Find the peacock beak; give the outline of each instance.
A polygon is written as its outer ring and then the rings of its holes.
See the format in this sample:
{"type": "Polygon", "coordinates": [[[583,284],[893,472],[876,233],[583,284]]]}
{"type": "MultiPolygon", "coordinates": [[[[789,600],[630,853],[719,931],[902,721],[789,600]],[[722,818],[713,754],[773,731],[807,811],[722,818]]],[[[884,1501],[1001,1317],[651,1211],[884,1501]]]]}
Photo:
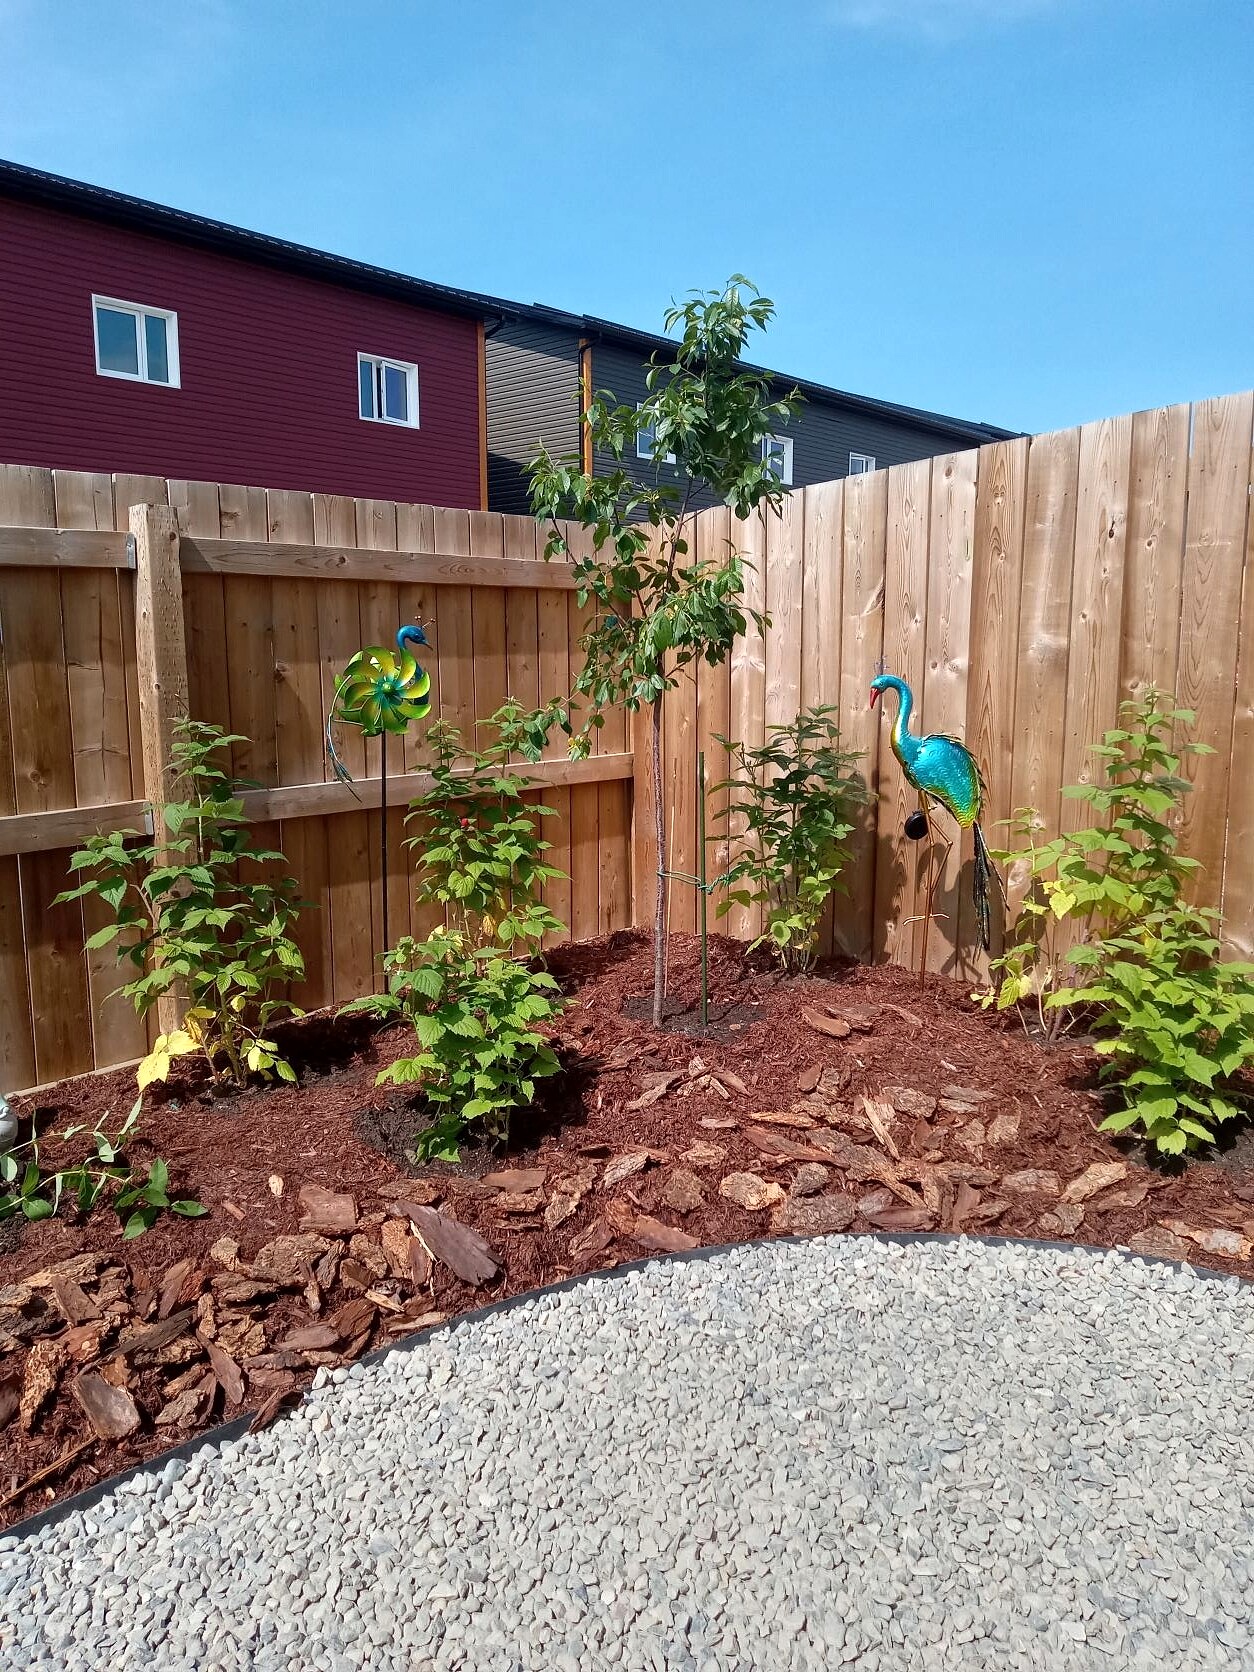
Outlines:
{"type": "Polygon", "coordinates": [[[878,688],[872,687],[870,690],[870,708],[874,709],[881,693],[878,688]]]}

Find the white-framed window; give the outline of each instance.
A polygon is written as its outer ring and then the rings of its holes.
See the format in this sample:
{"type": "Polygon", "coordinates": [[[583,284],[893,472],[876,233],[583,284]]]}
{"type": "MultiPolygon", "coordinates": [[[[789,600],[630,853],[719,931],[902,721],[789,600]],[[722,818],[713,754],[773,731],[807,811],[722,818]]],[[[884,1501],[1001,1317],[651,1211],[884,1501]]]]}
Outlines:
{"type": "Polygon", "coordinates": [[[793,482],[793,455],[794,445],[792,437],[768,434],[762,438],[761,448],[763,461],[769,464],[782,484],[791,486],[793,482]]]}
{"type": "Polygon", "coordinates": [[[177,314],[171,311],[93,294],[92,299],[96,370],[98,375],[173,387],[180,385],[177,314]]]}
{"type": "MultiPolygon", "coordinates": [[[[651,461],[655,459],[656,434],[654,425],[646,425],[638,430],[636,440],[636,451],[638,459],[651,461]]],[[[662,462],[673,466],[677,462],[674,452],[669,452],[662,457],[662,462]]],[[[637,402],[637,411],[643,410],[644,402],[637,402]]]]}
{"type": "Polygon", "coordinates": [[[416,365],[384,357],[358,353],[359,415],[364,420],[419,428],[419,394],[418,369],[416,365]]]}
{"type": "Polygon", "coordinates": [[[876,459],[874,455],[852,451],[849,455],[849,475],[874,472],[876,468],[876,459]]]}

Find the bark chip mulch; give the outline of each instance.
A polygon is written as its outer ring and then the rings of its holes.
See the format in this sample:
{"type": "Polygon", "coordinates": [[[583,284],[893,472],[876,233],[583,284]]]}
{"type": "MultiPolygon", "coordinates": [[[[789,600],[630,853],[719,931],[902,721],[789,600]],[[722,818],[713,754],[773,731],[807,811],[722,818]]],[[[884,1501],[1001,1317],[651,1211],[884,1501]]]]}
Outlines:
{"type": "MultiPolygon", "coordinates": [[[[1095,1129],[1103,1114],[1094,1054],[1083,1042],[1045,1048],[1011,1018],[986,1016],[959,985],[886,967],[837,966],[785,980],[723,938],[711,943],[712,1030],[693,1031],[699,976],[697,941],[679,936],[672,949],[669,1015],[660,1033],[649,1022],[651,957],[644,937],[624,933],[557,952],[551,964],[571,1002],[555,1032],[564,1071],[515,1122],[508,1147],[470,1146],[459,1165],[417,1165],[413,1145],[424,1116],[419,1101],[374,1079],[408,1044],[403,1030],[315,1016],[292,1026],[286,1040],[300,1084],[215,1098],[187,1064],[151,1096],[133,1158],[165,1157],[175,1193],[196,1195],[210,1211],[200,1219],[165,1217],[142,1239],[125,1243],[111,1211],[0,1228],[0,1519],[3,1526],[246,1410],[262,1425],[292,1403],[320,1366],[335,1366],[488,1302],[653,1253],[781,1235],[874,1230],[1018,1235],[1116,1246],[1254,1277],[1254,1148],[1246,1132],[1226,1154],[1167,1170],[1095,1129]]],[[[46,1130],[126,1112],[134,1098],[134,1073],[119,1069],[18,1100],[18,1114],[46,1130]]]]}

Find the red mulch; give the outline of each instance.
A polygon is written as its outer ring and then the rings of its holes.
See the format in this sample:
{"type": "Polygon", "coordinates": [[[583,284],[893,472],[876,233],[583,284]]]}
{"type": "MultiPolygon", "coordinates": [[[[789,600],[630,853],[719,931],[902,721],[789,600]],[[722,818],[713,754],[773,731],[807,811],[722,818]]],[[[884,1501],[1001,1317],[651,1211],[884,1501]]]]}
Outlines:
{"type": "MultiPolygon", "coordinates": [[[[1,1526],[227,1418],[299,1390],[314,1373],[447,1315],[664,1247],[716,1244],[787,1233],[793,1180],[804,1165],[818,1212],[853,1229],[967,1230],[1133,1246],[1254,1277],[1254,1157],[1245,1138],[1223,1162],[1155,1169],[1134,1146],[1101,1135],[1095,1056],[1081,1043],[1044,1048],[1015,1019],[985,1015],[959,985],[890,968],[840,967],[785,981],[728,940],[712,943],[713,1028],[694,1038],[691,1014],[657,1034],[638,1000],[650,985],[650,950],[641,936],[623,933],[556,953],[552,964],[572,1002],[557,1031],[565,1072],[515,1125],[507,1155],[472,1147],[460,1167],[414,1167],[406,1157],[422,1115],[410,1097],[374,1083],[379,1066],[405,1050],[405,1033],[316,1016],[293,1026],[287,1041],[301,1084],[213,1099],[186,1064],[149,1102],[134,1160],[160,1153],[169,1164],[174,1193],[195,1194],[211,1211],[192,1221],[165,1215],[143,1239],[124,1244],[112,1212],[0,1227],[0,1501],[1,1526]],[[332,1236],[329,1259],[250,1299],[237,1284],[262,1246],[299,1229],[302,1184],[350,1194],[366,1241],[413,1253],[414,1265],[373,1272],[332,1236]],[[430,1265],[406,1213],[386,1212],[394,1198],[430,1204],[483,1236],[502,1269],[479,1287],[461,1280],[437,1257],[430,1265]],[[76,1376],[92,1366],[131,1395],[140,1426],[122,1441],[97,1439],[72,1388],[76,1376]],[[8,1288],[86,1252],[100,1256],[94,1271],[72,1268],[80,1292],[104,1326],[67,1324],[65,1287],[8,1288]],[[184,1261],[184,1281],[164,1297],[166,1314],[190,1313],[180,1336],[146,1355],[119,1356],[127,1331],[159,1319],[163,1277],[184,1261]],[[496,1169],[543,1169],[530,1195],[479,1182],[496,1169]],[[52,1389],[27,1422],[7,1407],[45,1369],[52,1389]],[[1113,1169],[1082,1202],[1059,1198],[1095,1162],[1113,1169]],[[646,1149],[645,1165],[607,1187],[601,1175],[616,1156],[646,1149]],[[747,1188],[753,1209],[719,1195],[720,1180],[733,1173],[756,1175],[747,1188]],[[1209,1252],[1183,1233],[1223,1233],[1240,1258],[1209,1252]],[[209,1362],[209,1343],[235,1354],[242,1382],[209,1362]],[[216,1245],[224,1237],[239,1244],[235,1291],[216,1245]],[[1030,1168],[1055,1177],[1014,1185],[1002,1180],[1030,1168]],[[669,1076],[676,1076],[654,1102],[630,1106],[669,1076]],[[693,1160],[683,1156],[694,1143],[721,1146],[693,1160]],[[288,1335],[322,1322],[326,1338],[288,1335]],[[753,1118],[792,1112],[795,1126],[753,1118]],[[17,1490],[51,1465],[48,1480],[17,1490]]],[[[121,1070],[72,1082],[17,1105],[43,1127],[124,1115],[134,1098],[133,1073],[121,1070]]],[[[696,1004],[697,943],[680,937],[671,952],[672,999],[696,1004]]]]}

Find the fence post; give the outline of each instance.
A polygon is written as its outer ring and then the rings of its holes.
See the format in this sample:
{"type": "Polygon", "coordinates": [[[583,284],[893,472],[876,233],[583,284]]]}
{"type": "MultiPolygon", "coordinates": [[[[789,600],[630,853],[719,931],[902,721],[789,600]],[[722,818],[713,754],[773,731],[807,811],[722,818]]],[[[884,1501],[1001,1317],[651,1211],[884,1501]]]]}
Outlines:
{"type": "MultiPolygon", "coordinates": [[[[174,788],[170,780],[175,723],[189,714],[188,677],[178,531],[175,513],[169,505],[143,504],[129,507],[130,529],[136,544],[135,619],[136,657],[145,794],[150,806],[155,841],[160,845],[165,835],[164,807],[174,788]]],[[[186,1001],[176,989],[159,998],[156,1015],[162,1033],[179,1026],[186,1001]]]]}

